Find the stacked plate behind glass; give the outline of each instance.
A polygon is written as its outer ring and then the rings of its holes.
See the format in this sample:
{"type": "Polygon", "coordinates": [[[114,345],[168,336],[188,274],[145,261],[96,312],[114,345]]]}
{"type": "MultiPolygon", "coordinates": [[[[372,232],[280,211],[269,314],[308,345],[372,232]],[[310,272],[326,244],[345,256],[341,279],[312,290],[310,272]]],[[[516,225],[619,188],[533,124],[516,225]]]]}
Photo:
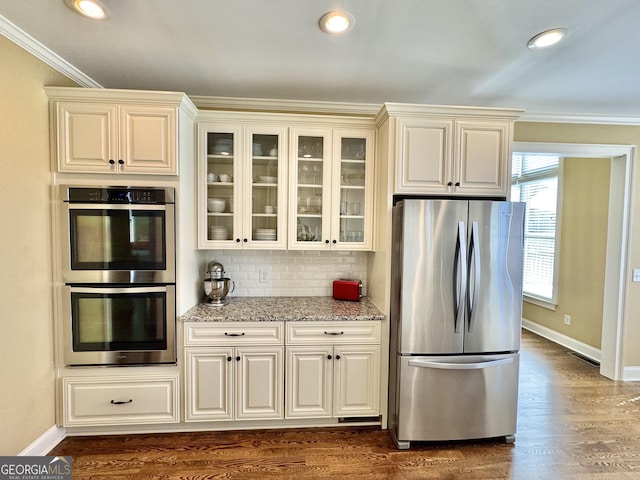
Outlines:
{"type": "Polygon", "coordinates": [[[209,234],[210,240],[228,240],[228,233],[226,227],[220,226],[210,226],[209,229],[209,234]]]}
{"type": "Polygon", "coordinates": [[[254,236],[255,240],[275,241],[276,239],[276,229],[256,229],[254,236]]]}

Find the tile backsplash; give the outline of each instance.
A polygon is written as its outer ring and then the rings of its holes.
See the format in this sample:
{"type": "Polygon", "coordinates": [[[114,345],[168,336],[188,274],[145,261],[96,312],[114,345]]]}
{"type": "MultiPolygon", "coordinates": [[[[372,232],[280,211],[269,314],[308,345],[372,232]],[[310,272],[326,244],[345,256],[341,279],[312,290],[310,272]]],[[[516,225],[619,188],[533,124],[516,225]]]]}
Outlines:
{"type": "Polygon", "coordinates": [[[209,262],[215,260],[223,265],[227,276],[235,282],[235,291],[229,296],[332,296],[332,281],[339,278],[361,279],[366,293],[367,277],[367,252],[319,251],[311,251],[245,250],[241,251],[229,250],[217,250],[215,251],[200,251],[200,263],[203,280],[209,262]]]}

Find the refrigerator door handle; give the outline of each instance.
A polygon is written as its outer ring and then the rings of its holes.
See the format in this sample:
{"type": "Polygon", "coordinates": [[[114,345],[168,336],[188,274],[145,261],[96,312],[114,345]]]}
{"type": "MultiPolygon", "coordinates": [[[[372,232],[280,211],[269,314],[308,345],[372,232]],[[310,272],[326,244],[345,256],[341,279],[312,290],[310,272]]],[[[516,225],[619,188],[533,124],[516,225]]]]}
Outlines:
{"type": "MultiPolygon", "coordinates": [[[[481,272],[481,268],[479,240],[478,222],[474,221],[472,224],[472,234],[469,249],[469,257],[470,265],[469,270],[471,270],[471,262],[473,262],[473,275],[474,279],[473,286],[473,293],[469,292],[468,296],[469,300],[468,307],[469,315],[468,332],[473,332],[475,324],[477,308],[475,308],[477,304],[480,291],[481,272]]],[[[469,286],[469,290],[471,290],[471,286],[469,286]]]]}
{"type": "Polygon", "coordinates": [[[408,365],[414,367],[438,369],[449,370],[475,370],[507,365],[513,363],[513,357],[489,361],[470,363],[450,363],[431,360],[421,360],[417,359],[413,360],[409,360],[408,365]]]}
{"type": "Polygon", "coordinates": [[[456,246],[454,266],[453,285],[454,311],[455,311],[454,328],[456,333],[460,333],[464,318],[467,290],[467,262],[466,253],[467,251],[466,242],[467,237],[465,221],[458,221],[458,236],[456,246]]]}

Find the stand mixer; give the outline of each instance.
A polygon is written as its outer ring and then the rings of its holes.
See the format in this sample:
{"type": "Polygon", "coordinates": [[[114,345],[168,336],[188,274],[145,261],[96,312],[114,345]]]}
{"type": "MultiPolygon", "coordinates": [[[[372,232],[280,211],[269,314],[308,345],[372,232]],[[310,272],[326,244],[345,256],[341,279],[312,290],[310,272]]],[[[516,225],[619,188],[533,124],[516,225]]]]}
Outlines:
{"type": "Polygon", "coordinates": [[[228,301],[225,297],[235,289],[235,282],[229,278],[224,277],[224,269],[223,265],[216,261],[211,261],[207,267],[207,277],[204,281],[204,291],[206,295],[205,304],[209,306],[222,306],[228,303],[228,301]]]}

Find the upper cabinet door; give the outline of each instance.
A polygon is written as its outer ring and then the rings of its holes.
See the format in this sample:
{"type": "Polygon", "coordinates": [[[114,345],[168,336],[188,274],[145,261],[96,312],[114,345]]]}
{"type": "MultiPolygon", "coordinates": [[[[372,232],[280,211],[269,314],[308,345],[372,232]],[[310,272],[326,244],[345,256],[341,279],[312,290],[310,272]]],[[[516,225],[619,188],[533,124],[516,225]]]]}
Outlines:
{"type": "Polygon", "coordinates": [[[397,156],[395,193],[406,194],[463,195],[506,196],[510,178],[510,151],[512,122],[506,121],[459,118],[413,117],[399,117],[397,121],[397,156]]]}
{"type": "Polygon", "coordinates": [[[242,203],[241,189],[242,169],[240,163],[242,144],[240,140],[241,127],[236,125],[200,124],[198,128],[198,167],[196,180],[198,187],[198,248],[220,248],[229,249],[242,248],[242,203]]]}
{"type": "Polygon", "coordinates": [[[291,129],[290,149],[289,208],[289,249],[310,249],[327,250],[331,248],[330,216],[332,194],[331,189],[331,129],[291,129]]]}
{"type": "Polygon", "coordinates": [[[397,127],[398,131],[396,175],[396,193],[450,193],[453,174],[452,156],[453,136],[453,120],[449,119],[425,118],[399,118],[397,127]]]}
{"type": "Polygon", "coordinates": [[[117,128],[118,122],[117,109],[116,105],[104,104],[62,102],[57,104],[57,167],[59,171],[70,172],[91,172],[102,173],[112,171],[116,172],[118,156],[117,128]]]}
{"type": "Polygon", "coordinates": [[[198,248],[250,249],[286,249],[286,194],[287,168],[286,129],[282,127],[260,127],[223,123],[200,123],[198,129],[198,187],[198,248]]]}
{"type": "Polygon", "coordinates": [[[172,175],[177,174],[176,125],[176,109],[168,107],[152,107],[128,105],[121,105],[119,109],[120,115],[119,144],[120,158],[124,161],[119,166],[121,173],[146,173],[150,171],[172,175]]]}
{"type": "Polygon", "coordinates": [[[246,247],[258,249],[286,249],[286,220],[287,170],[286,129],[277,127],[257,127],[249,126],[245,128],[244,162],[243,189],[243,242],[246,247]]]}
{"type": "Polygon", "coordinates": [[[332,205],[331,228],[332,236],[331,243],[333,249],[352,250],[370,250],[372,245],[373,193],[373,182],[374,132],[357,130],[335,130],[333,139],[334,151],[334,163],[332,171],[332,205]]]}
{"type": "Polygon", "coordinates": [[[457,191],[466,194],[477,194],[506,195],[510,180],[510,151],[511,139],[509,122],[496,122],[465,120],[458,120],[456,124],[456,148],[458,152],[459,161],[455,163],[454,178],[458,185],[457,191]]]}

